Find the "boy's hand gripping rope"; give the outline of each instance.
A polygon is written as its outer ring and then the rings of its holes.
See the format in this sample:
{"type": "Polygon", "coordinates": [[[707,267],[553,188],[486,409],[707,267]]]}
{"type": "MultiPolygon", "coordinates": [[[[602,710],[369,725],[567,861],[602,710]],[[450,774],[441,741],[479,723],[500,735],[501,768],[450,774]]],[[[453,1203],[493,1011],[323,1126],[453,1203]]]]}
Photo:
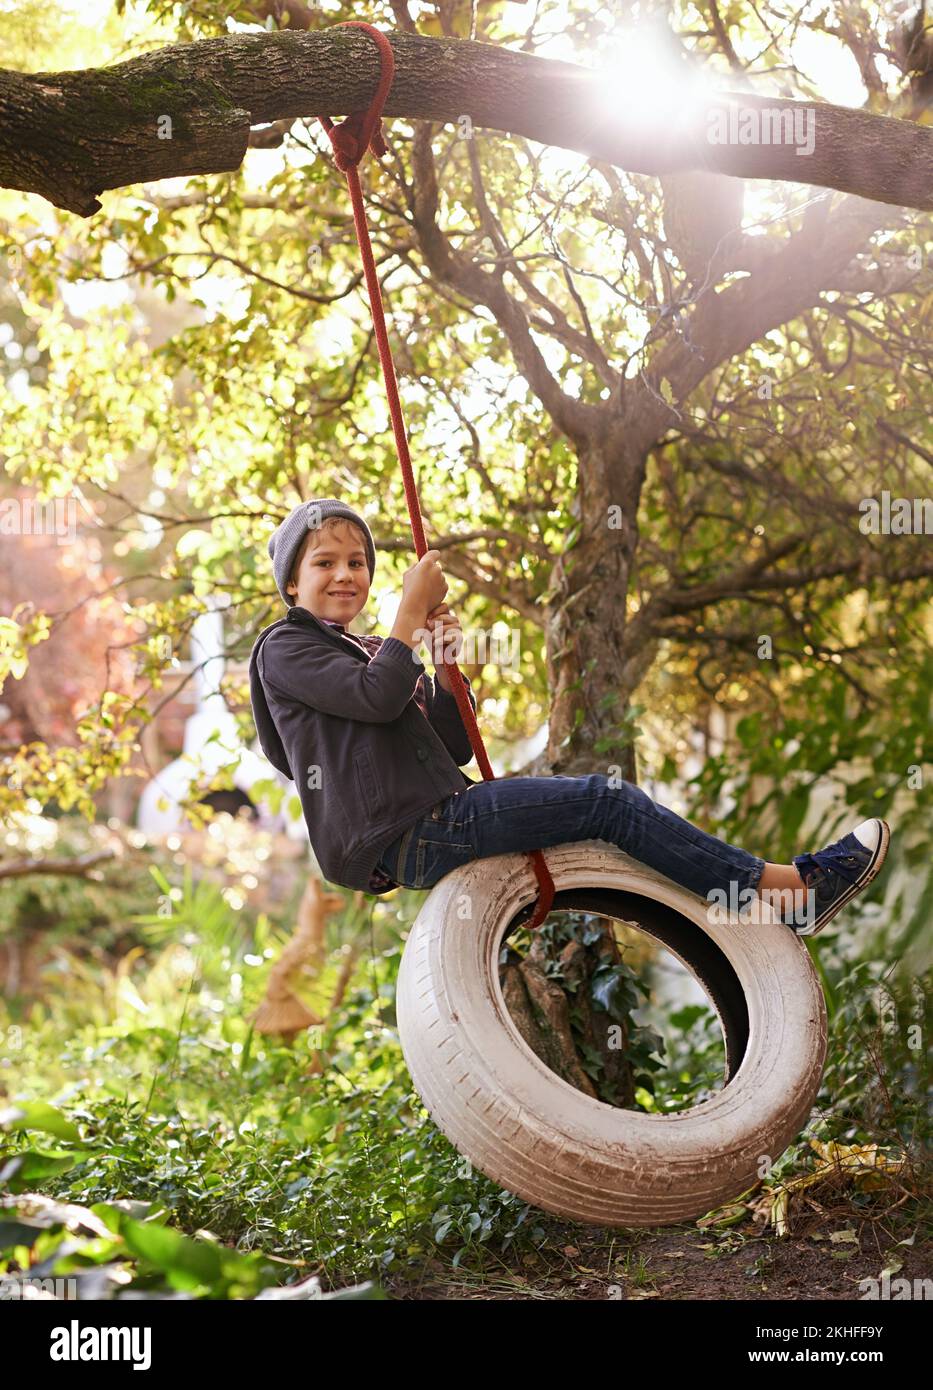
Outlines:
{"type": "MultiPolygon", "coordinates": [[[[318,116],[330,138],[334,149],[336,166],[345,173],[351,197],[356,234],[361,253],[380,359],[386,387],[394,435],[402,471],[415,550],[419,560],[427,550],[422,517],[398,392],[393,359],[386,329],[381,291],[368,232],[366,217],[357,167],[368,149],[377,157],[387,154],[382,132],[382,111],[394,77],[394,56],[388,38],[372,25],[361,21],[346,21],[336,27],[349,25],[363,29],[379,46],[381,65],[379,85],[366,111],[351,113],[338,126],[326,115],[318,116]]],[[[445,659],[444,664],[449,672],[454,695],[484,780],[495,780],[461,672],[455,661],[445,659]]],[[[540,891],[537,907],[528,928],[534,929],[543,922],[551,908],[555,891],[553,880],[541,850],[530,851],[540,891]]]]}

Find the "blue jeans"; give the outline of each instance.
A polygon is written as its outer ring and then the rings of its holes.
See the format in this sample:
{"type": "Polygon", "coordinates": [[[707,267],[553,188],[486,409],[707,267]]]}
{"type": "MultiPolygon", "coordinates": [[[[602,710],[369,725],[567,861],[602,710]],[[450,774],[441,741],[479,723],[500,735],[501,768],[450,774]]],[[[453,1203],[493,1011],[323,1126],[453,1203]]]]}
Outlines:
{"type": "Polygon", "coordinates": [[[596,773],[584,776],[520,777],[480,781],[446,798],[407,829],[385,849],[378,865],[400,885],[418,889],[432,887],[454,868],[478,858],[549,848],[559,844],[593,839],[606,841],[702,897],[715,887],[729,894],[732,883],[737,893],[756,886],[766,860],[708,834],[655,801],[635,785],[596,773]]]}

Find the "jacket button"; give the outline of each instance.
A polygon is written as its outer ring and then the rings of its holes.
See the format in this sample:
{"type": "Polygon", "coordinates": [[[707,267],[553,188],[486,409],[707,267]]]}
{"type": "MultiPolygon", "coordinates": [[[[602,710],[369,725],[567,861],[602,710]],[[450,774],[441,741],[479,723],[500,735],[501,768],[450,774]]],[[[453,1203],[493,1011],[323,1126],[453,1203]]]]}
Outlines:
{"type": "Polygon", "coordinates": [[[427,749],[422,745],[417,746],[417,755],[418,760],[423,762],[428,758],[429,754],[427,749]]]}

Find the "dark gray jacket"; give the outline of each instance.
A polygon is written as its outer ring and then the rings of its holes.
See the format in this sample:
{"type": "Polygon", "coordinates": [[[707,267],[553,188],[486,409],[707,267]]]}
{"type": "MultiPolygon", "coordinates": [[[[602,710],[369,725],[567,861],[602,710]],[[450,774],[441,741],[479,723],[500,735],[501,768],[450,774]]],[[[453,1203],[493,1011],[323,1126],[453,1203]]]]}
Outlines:
{"type": "MultiPolygon", "coordinates": [[[[260,745],[269,761],[296,784],[315,857],[329,883],[370,892],[384,892],[397,885],[374,868],[384,849],[438,802],[474,782],[458,766],[473,759],[472,748],[453,694],[434,684],[419,656],[397,638],[362,638],[376,650],[371,659],[350,637],[297,604],[257,636],[249,660],[250,699],[260,745]],[[427,718],[413,697],[421,676],[427,718]]],[[[473,709],[477,703],[468,679],[464,677],[473,709]]]]}

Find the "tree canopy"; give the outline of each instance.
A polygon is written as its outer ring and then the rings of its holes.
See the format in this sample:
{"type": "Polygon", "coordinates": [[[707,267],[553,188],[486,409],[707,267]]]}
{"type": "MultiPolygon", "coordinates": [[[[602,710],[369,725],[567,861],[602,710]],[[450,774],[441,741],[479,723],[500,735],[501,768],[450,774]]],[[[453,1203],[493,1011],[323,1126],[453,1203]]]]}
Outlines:
{"type": "MultiPolygon", "coordinates": [[[[732,792],[731,822],[776,857],[791,849],[815,779],[868,763],[850,798],[883,808],[902,798],[906,825],[924,816],[930,678],[930,557],[923,533],[866,528],[866,500],[923,497],[933,456],[931,413],[930,61],[914,6],[828,5],[810,16],[781,3],[634,6],[618,11],[589,5],[479,6],[472,42],[470,5],[408,6],[401,0],[366,15],[391,36],[399,68],[385,123],[390,154],[361,168],[427,528],[452,579],[465,630],[509,629],[521,649],[515,667],[463,663],[479,692],[482,728],[500,750],[548,720],[548,749],[532,770],[674,774],[688,728],[715,705],[743,721],[724,763],[711,760],[697,790],[704,815],[732,792]],[[677,86],[695,74],[743,92],[743,102],[815,104],[830,133],[818,179],[788,147],[706,144],[707,167],[691,170],[671,131],[677,86]],[[615,43],[620,75],[602,117],[572,134],[580,87],[615,43]],[[638,730],[653,732],[664,759],[636,765],[638,730]]],[[[73,50],[51,96],[58,167],[38,140],[40,176],[11,180],[8,151],[0,182],[34,191],[0,194],[0,312],[12,344],[0,447],[8,477],[45,497],[80,496],[102,564],[87,593],[107,591],[143,680],[131,693],[114,682],[82,711],[71,747],[44,740],[5,749],[0,807],[24,796],[81,806],[128,761],[164,672],[209,592],[226,592],[232,653],[282,611],[265,552],[270,529],[302,497],[344,494],[369,518],[382,559],[364,631],[382,626],[412,547],[344,180],[312,108],[339,113],[367,99],[376,65],[363,36],[332,29],[352,8],[165,6],[145,7],[137,34],[114,24],[73,50]],[[111,186],[118,160],[146,143],[130,125],[101,184],[103,123],[60,144],[81,92],[145,98],[145,124],[161,105],[150,74],[172,74],[192,97],[183,110],[223,114],[230,163],[172,165],[180,149],[124,164],[122,173],[163,181],[111,186]],[[73,152],[87,150],[79,197],[60,199],[73,152]],[[206,60],[216,100],[204,105],[197,75],[206,60]]],[[[49,85],[60,31],[36,26],[36,43],[8,51],[0,104],[49,85]]],[[[5,609],[7,668],[49,634],[46,616],[14,605],[5,609]]],[[[50,605],[60,619],[86,596],[77,591],[50,605]]],[[[203,149],[203,126],[192,118],[187,149],[203,149]]],[[[245,690],[228,692],[250,732],[245,690]]]]}

